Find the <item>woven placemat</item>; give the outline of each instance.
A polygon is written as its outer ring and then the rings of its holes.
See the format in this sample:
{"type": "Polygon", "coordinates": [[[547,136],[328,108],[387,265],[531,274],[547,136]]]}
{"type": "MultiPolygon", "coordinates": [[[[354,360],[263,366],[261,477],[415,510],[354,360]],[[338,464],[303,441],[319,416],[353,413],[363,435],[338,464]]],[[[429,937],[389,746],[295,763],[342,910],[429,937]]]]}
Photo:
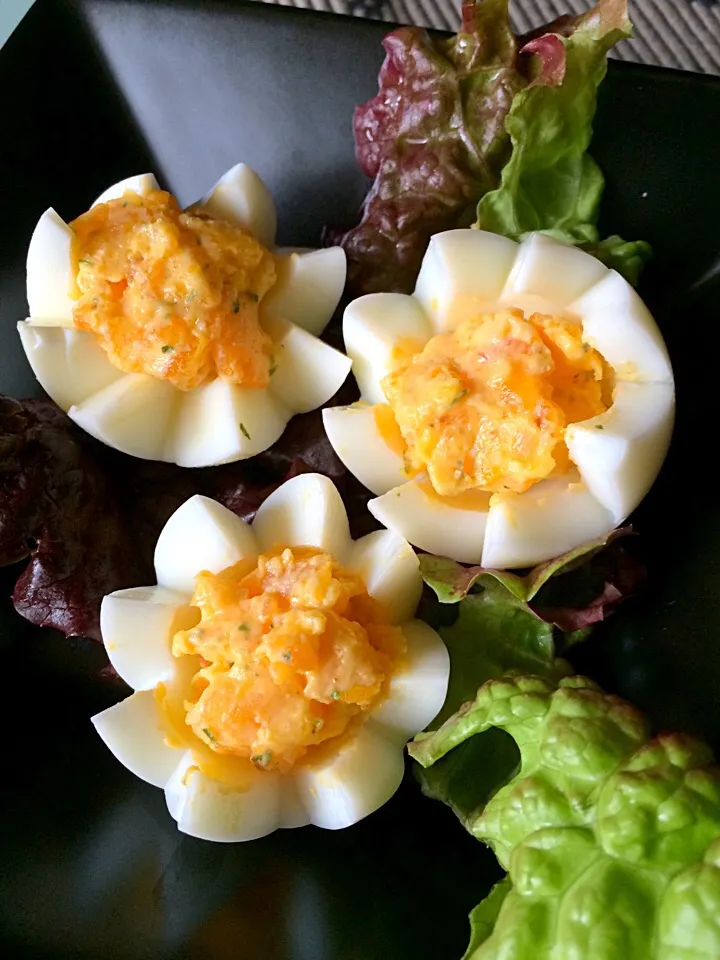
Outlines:
{"type": "MultiPolygon", "coordinates": [[[[635,27],[633,38],[618,45],[611,54],[619,59],[720,75],[720,0],[630,0],[631,14],[635,27]]],[[[399,23],[433,27],[438,29],[455,30],[459,23],[460,0],[263,0],[284,5],[374,18],[399,23]]],[[[578,13],[590,7],[591,0],[512,0],[513,18],[517,32],[524,32],[563,13],[578,13]]]]}

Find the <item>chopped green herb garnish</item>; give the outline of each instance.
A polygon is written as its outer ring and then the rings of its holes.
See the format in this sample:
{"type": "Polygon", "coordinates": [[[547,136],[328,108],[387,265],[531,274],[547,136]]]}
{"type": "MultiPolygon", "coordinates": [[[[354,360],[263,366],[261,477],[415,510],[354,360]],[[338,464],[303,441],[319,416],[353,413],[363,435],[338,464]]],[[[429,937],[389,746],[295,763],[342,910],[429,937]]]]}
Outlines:
{"type": "Polygon", "coordinates": [[[273,355],[270,360],[269,375],[271,378],[277,370],[278,363],[273,355]]]}
{"type": "Polygon", "coordinates": [[[245,426],[241,421],[239,425],[241,431],[245,438],[249,440],[251,439],[250,435],[245,426]]]}
{"type": "Polygon", "coordinates": [[[340,693],[336,690],[331,693],[331,699],[336,700],[340,699],[340,693]]]}
{"type": "Polygon", "coordinates": [[[211,742],[215,742],[216,738],[208,728],[203,728],[203,732],[206,736],[211,742]]]}
{"type": "Polygon", "coordinates": [[[290,651],[288,650],[283,653],[282,657],[285,662],[289,663],[292,659],[292,655],[290,651]]]}
{"type": "Polygon", "coordinates": [[[170,344],[166,344],[162,346],[162,352],[164,353],[168,353],[174,351],[174,347],[170,344]]]}
{"type": "Polygon", "coordinates": [[[595,427],[595,429],[603,431],[602,430],[604,429],[603,425],[599,424],[598,423],[595,427]]]}
{"type": "Polygon", "coordinates": [[[245,623],[241,623],[240,625],[239,623],[238,630],[241,631],[249,631],[250,629],[249,624],[245,623]]]}
{"type": "Polygon", "coordinates": [[[470,391],[466,388],[462,388],[455,397],[452,401],[450,405],[451,407],[457,404],[468,395],[470,391]]]}
{"type": "Polygon", "coordinates": [[[122,205],[124,209],[128,207],[128,201],[124,201],[122,205]]]}
{"type": "Polygon", "coordinates": [[[92,265],[93,261],[90,259],[84,258],[79,260],[80,265],[81,264],[92,265]]]}
{"type": "Polygon", "coordinates": [[[321,718],[315,718],[313,721],[313,733],[317,732],[322,729],[325,721],[321,718]]]}
{"type": "Polygon", "coordinates": [[[186,303],[190,303],[194,301],[197,297],[197,291],[193,290],[186,295],[185,300],[186,303]]]}
{"type": "Polygon", "coordinates": [[[259,297],[256,293],[249,292],[248,294],[247,292],[247,297],[251,302],[255,303],[259,302],[259,297]]]}
{"type": "Polygon", "coordinates": [[[240,309],[239,299],[237,298],[233,300],[232,305],[232,311],[234,314],[238,314],[240,309]]]}
{"type": "Polygon", "coordinates": [[[266,750],[261,754],[255,755],[251,757],[251,762],[255,765],[264,768],[268,766],[272,759],[272,751],[266,750]]]}

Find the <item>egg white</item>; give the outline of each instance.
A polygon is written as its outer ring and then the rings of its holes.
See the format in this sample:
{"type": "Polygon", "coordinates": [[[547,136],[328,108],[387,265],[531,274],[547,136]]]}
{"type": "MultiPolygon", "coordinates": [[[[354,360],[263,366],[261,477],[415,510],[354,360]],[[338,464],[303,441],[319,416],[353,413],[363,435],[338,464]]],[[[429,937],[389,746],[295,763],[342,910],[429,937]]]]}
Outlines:
{"type": "Polygon", "coordinates": [[[146,196],[150,193],[159,189],[159,185],[154,175],[150,173],[131,176],[110,186],[98,196],[92,205],[93,207],[103,203],[122,198],[126,192],[131,191],[141,196],[146,196]]]}
{"type": "Polygon", "coordinates": [[[274,201],[265,183],[253,169],[246,164],[239,162],[224,174],[198,204],[212,217],[238,224],[252,234],[263,246],[271,248],[275,244],[277,225],[277,216],[274,201]]]}
{"type": "Polygon", "coordinates": [[[332,756],[300,768],[295,778],[299,797],[307,812],[310,822],[325,829],[342,829],[359,821],[386,803],[398,789],[404,773],[403,749],[386,736],[382,728],[367,719],[354,736],[347,739],[332,756]]]}
{"type": "MultiPolygon", "coordinates": [[[[42,215],[31,238],[27,260],[27,295],[31,317],[18,325],[21,342],[36,378],[49,396],[79,425],[97,439],[121,451],[140,458],[162,460],[193,468],[248,458],[270,447],[281,435],[291,416],[320,407],[337,392],[349,373],[351,360],[317,339],[329,321],[341,295],[346,277],[345,253],[339,248],[287,254],[280,258],[278,282],[260,306],[261,322],[276,342],[276,368],[267,389],[243,388],[218,379],[189,392],[179,391],[170,384],[143,374],[125,374],[112,365],[92,334],[73,328],[72,230],[51,208],[42,215]]],[[[225,174],[200,203],[209,213],[243,226],[267,246],[275,244],[276,210],[268,190],[258,175],[245,164],[238,164],[225,174]]],[[[143,196],[159,187],[153,175],[143,173],[109,187],[94,203],[108,202],[130,189],[143,196]]]]}
{"type": "Polygon", "coordinates": [[[346,258],[343,249],[338,246],[315,250],[278,251],[278,281],[262,301],[265,315],[281,317],[316,336],[321,335],[341,298],[344,288],[346,276],[346,258]]]}
{"type": "Polygon", "coordinates": [[[495,494],[488,515],[481,563],[489,567],[506,568],[530,566],[561,555],[582,543],[600,538],[611,531],[616,525],[612,513],[596,499],[578,475],[572,475],[569,480],[565,477],[544,479],[519,496],[495,494]]]}
{"type": "Polygon", "coordinates": [[[343,319],[343,334],[346,351],[353,361],[353,373],[360,389],[362,400],[370,404],[387,402],[380,381],[391,371],[393,364],[393,351],[400,340],[415,340],[423,344],[432,336],[433,331],[417,300],[400,294],[382,293],[366,295],[355,300],[346,307],[343,319]]]}
{"type": "Polygon", "coordinates": [[[419,548],[460,561],[498,567],[522,567],[547,560],[585,541],[608,533],[634,510],[650,488],[664,460],[671,437],[674,414],[673,372],[662,336],[645,305],[625,279],[582,250],[535,233],[519,244],[500,236],[477,230],[453,230],[432,237],[412,296],[375,294],[357,299],[347,307],[344,319],[345,343],[362,396],[359,404],[323,411],[326,433],[339,458],[377,496],[368,506],[375,517],[419,548]],[[371,405],[386,402],[381,382],[392,366],[393,351],[401,339],[415,339],[420,349],[432,336],[480,313],[514,306],[530,312],[566,313],[582,322],[584,340],[599,351],[614,371],[613,405],[601,416],[566,427],[565,439],[576,469],[565,477],[544,481],[521,495],[489,497],[487,510],[460,509],[452,499],[429,495],[423,478],[408,478],[401,456],[392,450],[378,430],[371,405]]]}
{"type": "Polygon", "coordinates": [[[260,838],[280,827],[280,785],[278,777],[260,772],[253,778],[250,786],[243,790],[228,789],[226,785],[206,775],[198,766],[192,751],[187,750],[163,787],[169,813],[176,821],[180,831],[196,838],[219,842],[239,842],[260,838]]]}
{"type": "Polygon", "coordinates": [[[460,562],[477,564],[481,562],[483,545],[490,509],[490,497],[486,510],[469,510],[454,506],[450,498],[441,498],[429,492],[427,475],[423,475],[410,480],[369,502],[368,508],[375,518],[385,526],[399,533],[420,549],[436,555],[452,557],[460,562]]]}
{"type": "Polygon", "coordinates": [[[346,406],[329,407],[322,410],[324,428],[329,440],[339,458],[350,471],[366,487],[378,496],[406,482],[408,478],[403,458],[387,444],[378,427],[372,405],[362,402],[346,406]]]}
{"type": "Polygon", "coordinates": [[[311,824],[337,830],[369,815],[393,795],[403,775],[404,742],[431,721],[444,703],[449,675],[449,656],[435,630],[412,618],[422,589],[418,559],[408,544],[395,532],[379,531],[353,542],[342,500],[331,480],[316,474],[303,474],[285,483],[264,502],[250,526],[216,502],[200,496],[191,497],[168,519],[154,551],[158,586],[119,591],[104,598],[101,614],[103,640],[113,666],[136,693],[92,719],[98,732],[111,751],[133,773],[164,790],[168,807],[180,830],[198,838],[227,842],[252,839],[279,829],[311,824]],[[242,560],[253,561],[259,552],[278,546],[312,546],[329,552],[348,569],[362,576],[369,594],[382,605],[387,620],[403,629],[409,649],[390,681],[389,694],[354,731],[313,763],[302,764],[285,776],[251,769],[244,790],[213,779],[203,769],[193,748],[172,747],[165,737],[155,689],[159,683],[179,691],[194,667],[191,658],[174,658],[169,650],[173,633],[197,622],[197,610],[190,605],[195,575],[202,570],[217,572],[242,560]]]}
{"type": "Polygon", "coordinates": [[[52,384],[52,391],[46,390],[58,406],[65,410],[78,405],[88,398],[94,396],[124,376],[123,372],[108,363],[104,352],[95,339],[83,332],[64,325],[52,326],[39,326],[28,321],[18,325],[21,342],[37,379],[42,384],[52,384]]]}
{"type": "Polygon", "coordinates": [[[93,725],[104,742],[112,745],[111,749],[116,758],[136,776],[153,786],[163,788],[178,766],[178,758],[175,751],[168,749],[166,742],[166,733],[160,721],[154,690],[141,690],[91,718],[93,725]]]}
{"type": "Polygon", "coordinates": [[[71,267],[73,232],[53,208],[49,208],[42,215],[36,226],[30,241],[26,262],[26,277],[27,297],[30,316],[35,322],[44,326],[61,325],[72,325],[72,312],[74,303],[70,296],[72,280],[71,267]]]}

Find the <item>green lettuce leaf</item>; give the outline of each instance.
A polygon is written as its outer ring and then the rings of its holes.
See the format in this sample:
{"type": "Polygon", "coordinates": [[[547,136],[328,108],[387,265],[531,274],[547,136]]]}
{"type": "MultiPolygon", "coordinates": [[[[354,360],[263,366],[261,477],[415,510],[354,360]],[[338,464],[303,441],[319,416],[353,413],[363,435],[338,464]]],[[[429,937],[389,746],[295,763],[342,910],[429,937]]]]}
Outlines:
{"type": "MultiPolygon", "coordinates": [[[[432,727],[439,726],[466,702],[473,699],[479,686],[489,679],[499,677],[513,670],[558,678],[570,672],[569,664],[556,656],[555,628],[532,611],[526,602],[513,594],[500,580],[488,575],[479,591],[468,596],[457,606],[458,616],[452,625],[438,628],[449,652],[451,668],[447,695],[443,708],[433,722],[432,727]]],[[[517,752],[508,736],[492,735],[473,739],[428,769],[416,769],[417,777],[425,795],[449,805],[462,821],[492,794],[497,785],[509,776],[517,766],[517,752]]]]}
{"type": "MultiPolygon", "coordinates": [[[[624,548],[632,529],[624,527],[603,538],[583,544],[569,553],[534,568],[525,575],[479,567],[464,567],[450,559],[420,555],[421,574],[443,605],[456,604],[457,617],[450,623],[435,622],[448,650],[451,666],[446,702],[431,726],[436,728],[474,696],[481,684],[514,671],[557,680],[571,671],[563,656],[568,648],[586,638],[593,624],[607,615],[620,601],[635,591],[644,578],[644,567],[624,548]]],[[[461,820],[486,799],[517,763],[517,752],[510,737],[492,734],[483,738],[474,738],[430,768],[416,771],[424,794],[449,805],[461,820]]]]}
{"type": "Polygon", "coordinates": [[[607,52],[619,41],[630,36],[631,28],[625,0],[600,0],[592,10],[576,18],[566,18],[526,43],[520,52],[534,57],[534,76],[525,88],[516,94],[505,123],[512,145],[512,155],[502,171],[500,186],[478,200],[477,226],[518,240],[537,230],[564,242],[581,245],[635,283],[651,251],[646,243],[638,241],[628,243],[616,236],[600,242],[597,223],[604,186],[603,174],[588,152],[596,108],[597,90],[607,71],[607,52]]]}
{"type": "Polygon", "coordinates": [[[488,896],[470,912],[471,939],[469,946],[462,960],[470,960],[475,951],[489,938],[492,933],[504,900],[513,887],[506,876],[499,883],[495,884],[488,896]]]}
{"type": "Polygon", "coordinates": [[[466,567],[450,559],[426,554],[420,556],[420,569],[424,580],[435,593],[441,603],[458,603],[480,582],[491,578],[503,585],[516,599],[527,602],[532,601],[543,586],[554,576],[572,571],[580,563],[589,561],[598,552],[618,539],[631,533],[631,527],[615,529],[609,534],[595,540],[585,542],[563,555],[538,565],[523,576],[509,571],[474,566],[466,567]]]}
{"type": "Polygon", "coordinates": [[[488,597],[502,599],[505,592],[521,604],[521,610],[556,626],[565,633],[564,643],[566,647],[584,636],[590,627],[607,616],[619,602],[638,590],[645,580],[645,567],[627,546],[632,527],[615,529],[608,535],[580,545],[564,555],[537,566],[524,575],[476,566],[466,567],[450,559],[421,554],[420,567],[423,578],[442,604],[455,604],[464,600],[469,594],[490,590],[488,597]]]}
{"type": "MultiPolygon", "coordinates": [[[[437,731],[419,735],[408,750],[423,767],[432,768],[474,742],[503,735],[515,741],[518,763],[495,791],[462,817],[467,830],[492,848],[509,875],[471,915],[472,939],[464,960],[551,960],[574,957],[592,960],[703,960],[720,957],[720,770],[707,746],[692,737],[669,733],[652,739],[641,712],[582,677],[566,677],[554,682],[537,676],[512,676],[489,682],[437,731]]],[[[475,779],[485,780],[484,769],[476,768],[475,779]]]]}
{"type": "Polygon", "coordinates": [[[605,74],[607,50],[631,32],[626,0],[602,0],[585,15],[562,17],[523,38],[513,35],[506,0],[464,0],[459,34],[448,38],[409,26],[393,31],[382,41],[387,55],[380,72],[378,93],[355,111],[353,124],[357,162],[372,184],[364,200],[360,222],[350,229],[325,228],[324,243],[343,245],[348,258],[348,290],[355,296],[380,290],[411,293],[431,235],[445,230],[471,225],[476,207],[479,227],[518,239],[537,229],[570,243],[579,244],[634,282],[651,249],[646,244],[613,237],[601,241],[596,226],[604,184],[602,172],[588,154],[598,86],[605,74]]]}

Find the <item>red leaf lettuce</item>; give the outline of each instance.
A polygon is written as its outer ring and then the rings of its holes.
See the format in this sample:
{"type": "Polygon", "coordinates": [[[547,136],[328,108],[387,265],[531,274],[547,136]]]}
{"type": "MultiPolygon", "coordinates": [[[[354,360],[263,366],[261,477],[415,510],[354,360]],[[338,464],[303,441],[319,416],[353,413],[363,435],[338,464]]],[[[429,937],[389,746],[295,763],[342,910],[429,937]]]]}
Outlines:
{"type": "Polygon", "coordinates": [[[615,236],[601,242],[596,226],[604,183],[603,174],[588,154],[598,86],[605,74],[607,51],[630,32],[626,0],[600,0],[592,10],[578,17],[563,17],[523,38],[513,35],[506,0],[476,0],[464,3],[461,30],[452,38],[433,36],[418,28],[402,27],[385,37],[386,58],[380,72],[378,94],[354,112],[354,134],[358,165],[373,182],[364,201],[360,223],[346,232],[329,230],[325,240],[343,245],[349,260],[349,288],[354,295],[377,291],[411,292],[430,237],[439,231],[470,225],[476,219],[479,227],[518,239],[530,231],[545,231],[569,243],[579,243],[635,282],[650,249],[643,242],[627,243],[615,236]]]}

